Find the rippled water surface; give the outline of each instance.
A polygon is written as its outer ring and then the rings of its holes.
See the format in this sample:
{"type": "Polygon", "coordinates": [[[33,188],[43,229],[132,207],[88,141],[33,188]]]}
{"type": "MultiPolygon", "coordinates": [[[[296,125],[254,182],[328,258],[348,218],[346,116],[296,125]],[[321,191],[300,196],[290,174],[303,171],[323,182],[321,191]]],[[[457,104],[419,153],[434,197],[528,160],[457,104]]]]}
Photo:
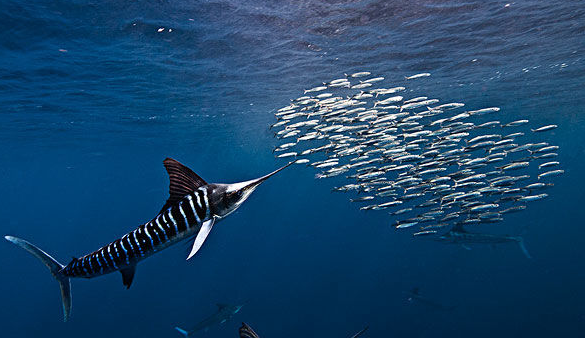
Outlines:
{"type": "Polygon", "coordinates": [[[506,121],[527,118],[535,125],[558,124],[550,136],[558,146],[565,175],[558,178],[548,199],[536,202],[524,213],[515,214],[485,231],[523,236],[534,259],[527,260],[515,245],[461,247],[416,239],[392,228],[387,214],[363,213],[343,195],[330,193],[331,188],[343,180],[316,181],[312,169],[295,165],[263,184],[239,210],[216,226],[197,258],[185,261],[190,245],[178,245],[139,264],[132,289],[125,290],[118,273],[92,280],[73,280],[73,311],[70,323],[62,323],[58,287],[42,265],[7,242],[0,244],[3,337],[179,337],[173,326],[190,326],[215,311],[215,303],[247,303],[233,320],[200,333],[201,337],[236,337],[240,321],[246,321],[263,337],[348,337],[369,324],[365,337],[520,337],[581,336],[585,325],[583,224],[585,133],[585,7],[581,1],[225,1],[3,1],[0,10],[0,182],[3,192],[1,233],[25,237],[63,262],[90,252],[154,217],[166,199],[168,181],[161,160],[174,156],[210,182],[235,182],[263,175],[280,165],[271,152],[278,143],[268,126],[274,122],[274,111],[318,84],[360,70],[384,75],[388,81],[402,82],[407,75],[428,71],[432,76],[409,86],[410,92],[477,107],[501,106],[506,121]],[[408,291],[417,286],[426,298],[448,305],[441,309],[409,299],[408,291]]]}

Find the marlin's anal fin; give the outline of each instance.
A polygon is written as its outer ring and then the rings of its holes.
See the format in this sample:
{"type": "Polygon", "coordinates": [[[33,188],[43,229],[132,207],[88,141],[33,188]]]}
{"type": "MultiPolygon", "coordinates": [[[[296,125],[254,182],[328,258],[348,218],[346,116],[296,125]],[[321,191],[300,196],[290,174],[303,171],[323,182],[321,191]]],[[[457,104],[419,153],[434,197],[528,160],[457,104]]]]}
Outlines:
{"type": "Polygon", "coordinates": [[[120,270],[122,275],[124,287],[125,286],[129,289],[133,281],[134,276],[135,272],[135,266],[130,266],[132,267],[128,267],[121,269],[120,270]]]}
{"type": "Polygon", "coordinates": [[[210,232],[214,224],[215,220],[215,218],[210,219],[204,222],[203,223],[196,237],[191,251],[187,258],[187,260],[188,260],[196,254],[203,244],[210,232]]]}
{"type": "Polygon", "coordinates": [[[174,159],[166,158],[163,163],[168,173],[170,181],[169,190],[169,198],[166,202],[161,211],[163,211],[194,191],[199,187],[208,184],[204,180],[190,169],[174,159]]]}

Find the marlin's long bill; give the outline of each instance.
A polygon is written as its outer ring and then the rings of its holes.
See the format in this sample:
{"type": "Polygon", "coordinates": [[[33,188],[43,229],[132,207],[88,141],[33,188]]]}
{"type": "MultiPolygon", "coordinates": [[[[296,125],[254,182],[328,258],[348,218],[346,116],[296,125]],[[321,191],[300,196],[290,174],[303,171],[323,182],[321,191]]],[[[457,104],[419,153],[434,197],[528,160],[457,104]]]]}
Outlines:
{"type": "Polygon", "coordinates": [[[62,264],[40,249],[27,241],[11,236],[5,236],[5,239],[26,250],[43,262],[60,285],[62,297],[64,317],[65,322],[70,317],[71,301],[70,278],[91,278],[117,271],[121,273],[124,285],[129,289],[133,280],[137,263],[157,252],[185,239],[196,237],[189,258],[196,254],[209,234],[214,224],[236,210],[261,183],[292,164],[292,162],[262,177],[244,182],[229,184],[208,183],[190,169],[173,159],[167,158],[163,163],[169,175],[170,181],[168,199],[156,217],[116,240],[87,255],[74,259],[67,265],[62,264]]]}

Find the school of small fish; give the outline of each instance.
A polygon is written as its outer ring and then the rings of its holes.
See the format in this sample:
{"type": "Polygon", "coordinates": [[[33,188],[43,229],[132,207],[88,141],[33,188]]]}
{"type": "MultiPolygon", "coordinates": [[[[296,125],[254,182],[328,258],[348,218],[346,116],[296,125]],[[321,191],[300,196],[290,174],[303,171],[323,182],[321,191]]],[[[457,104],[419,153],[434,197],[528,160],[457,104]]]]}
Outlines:
{"type": "MultiPolygon", "coordinates": [[[[535,136],[544,136],[557,125],[547,125],[531,129],[525,126],[530,122],[525,119],[511,120],[496,107],[466,110],[464,103],[454,102],[442,103],[437,99],[424,96],[410,97],[405,86],[381,86],[386,78],[379,76],[372,76],[370,72],[357,72],[304,91],[304,96],[295,99],[287,106],[277,110],[275,114],[277,121],[270,127],[282,143],[274,149],[276,157],[311,166],[322,171],[315,176],[319,179],[344,175],[351,183],[333,188],[334,192],[353,192],[356,196],[349,200],[360,204],[360,210],[383,210],[391,214],[393,227],[415,229],[414,236],[437,234],[439,229],[460,225],[501,222],[505,214],[525,210],[526,203],[542,199],[548,196],[544,191],[553,186],[551,178],[565,173],[556,159],[559,147],[544,141],[535,141],[535,136]]],[[[405,83],[429,77],[429,72],[405,77],[405,83]]]]}

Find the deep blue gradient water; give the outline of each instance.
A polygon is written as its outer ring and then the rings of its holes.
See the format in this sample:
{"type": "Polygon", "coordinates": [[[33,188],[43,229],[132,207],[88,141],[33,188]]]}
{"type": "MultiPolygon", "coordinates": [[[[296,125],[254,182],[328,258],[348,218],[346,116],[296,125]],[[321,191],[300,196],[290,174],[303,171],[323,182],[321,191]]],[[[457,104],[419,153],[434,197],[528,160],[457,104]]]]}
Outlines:
{"type": "Polygon", "coordinates": [[[274,120],[274,110],[302,94],[302,90],[350,72],[367,70],[397,81],[417,72],[430,72],[433,76],[410,86],[417,93],[474,107],[501,106],[506,120],[529,118],[533,125],[556,124],[560,127],[547,135],[549,141],[560,146],[559,159],[566,172],[549,192],[550,197],[490,228],[493,233],[523,235],[534,259],[526,260],[516,245],[474,246],[472,250],[416,239],[391,227],[391,217],[384,213],[363,213],[343,195],[329,193],[343,179],[315,180],[313,169],[295,165],[263,184],[237,212],[215,226],[199,255],[185,262],[190,244],[180,244],[139,264],[132,289],[126,291],[118,273],[90,280],[73,280],[73,311],[71,321],[63,324],[58,287],[46,269],[28,254],[6,242],[0,242],[1,337],[179,337],[173,326],[190,326],[215,311],[215,303],[248,303],[232,321],[199,335],[203,337],[236,337],[240,321],[246,321],[263,337],[348,337],[369,323],[368,337],[580,337],[585,330],[585,228],[585,181],[585,7],[582,1],[366,1],[79,1],[3,0],[0,12],[0,182],[2,188],[0,233],[24,237],[64,262],[94,250],[154,217],[167,198],[168,182],[161,160],[174,156],[210,182],[235,182],[260,176],[283,164],[270,153],[277,143],[268,127],[274,120]],[[407,291],[418,286],[425,297],[457,307],[447,312],[407,301],[407,291]]]}

